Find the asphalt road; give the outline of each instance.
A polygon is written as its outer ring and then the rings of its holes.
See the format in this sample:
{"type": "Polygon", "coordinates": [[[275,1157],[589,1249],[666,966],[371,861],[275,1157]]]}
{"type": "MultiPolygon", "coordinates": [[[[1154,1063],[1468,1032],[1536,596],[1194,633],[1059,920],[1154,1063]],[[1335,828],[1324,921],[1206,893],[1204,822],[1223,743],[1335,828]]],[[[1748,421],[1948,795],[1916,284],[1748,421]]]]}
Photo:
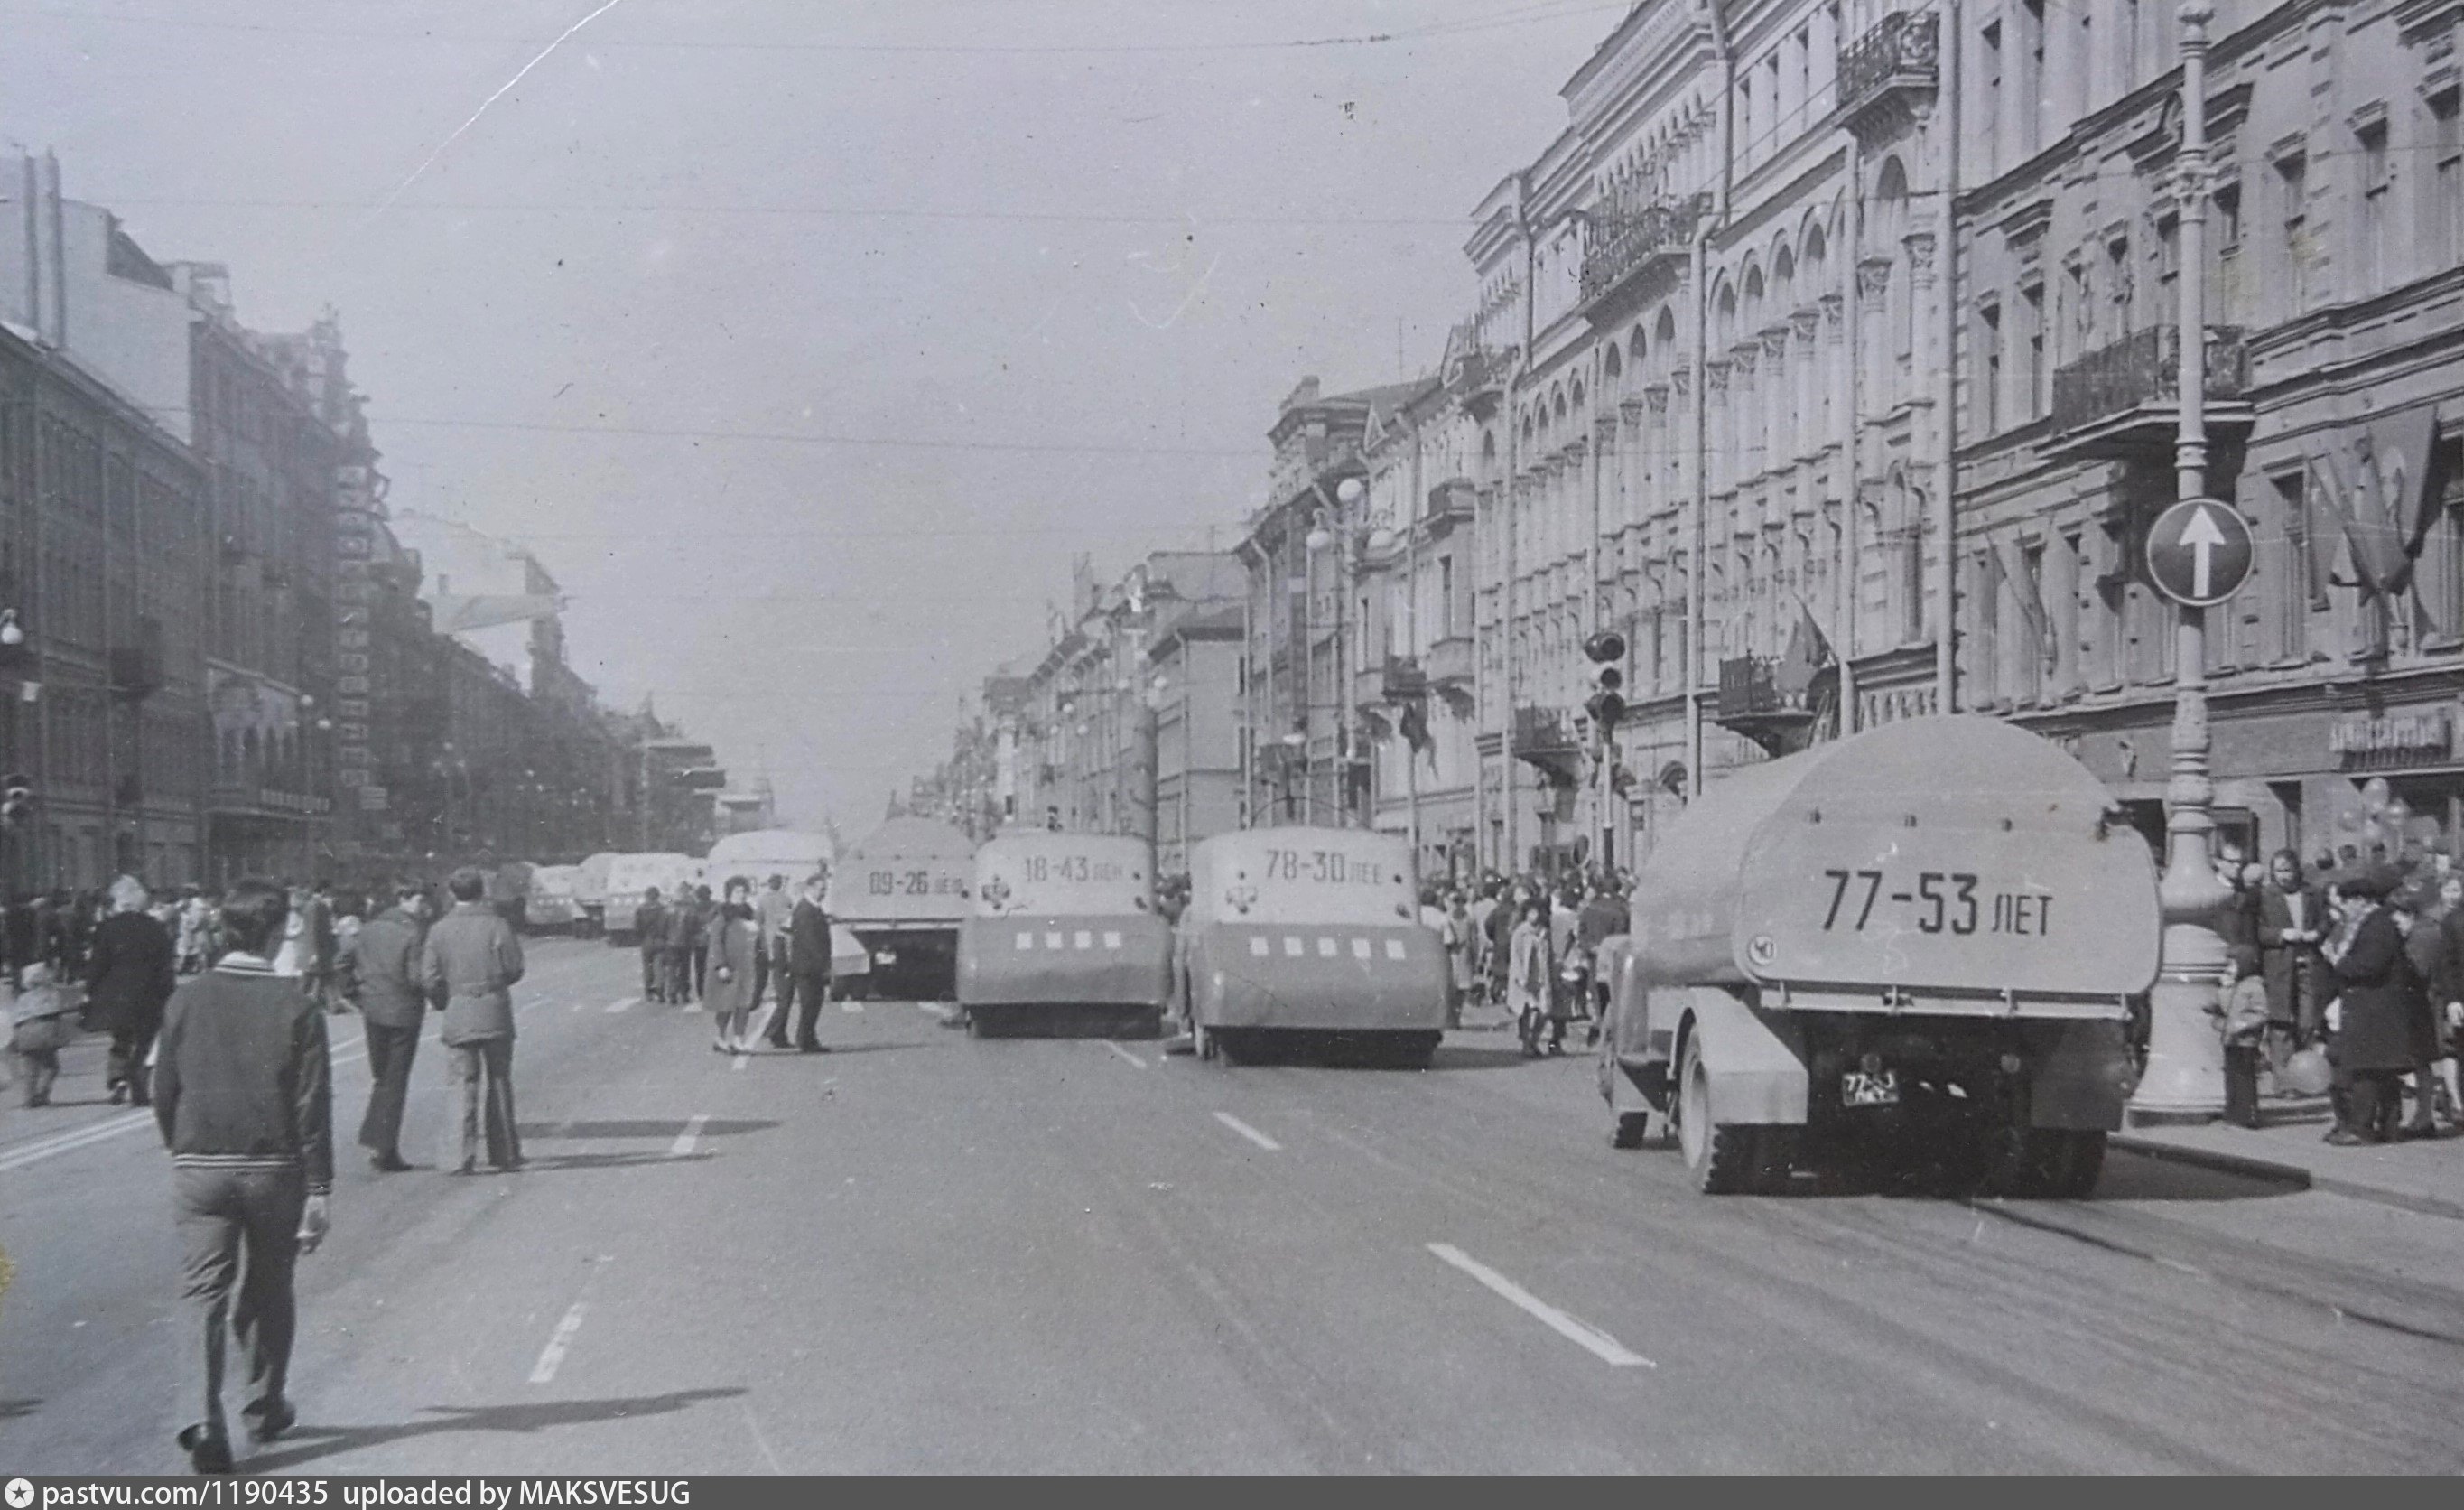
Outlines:
{"type": "MultiPolygon", "coordinates": [[[[972,1041],[912,1003],[828,1011],[829,1056],[714,1055],[707,1017],[639,1003],[630,955],[563,941],[535,944],[515,1072],[531,1168],[458,1181],[434,1171],[441,1056],[423,1052],[407,1146],[419,1171],[381,1177],[346,1154],[326,1249],[302,1262],[297,1431],[242,1467],[317,1473],[2121,1471],[2454,1471],[2464,1468],[2464,1233],[2453,1221],[2116,1156],[2093,1202],[1979,1204],[1865,1195],[1706,1200],[1686,1190],[1673,1152],[1610,1150],[1587,1061],[1522,1062],[1504,1034],[1458,1034],[1430,1072],[1209,1065],[1100,1038],[972,1041]]],[[[17,1272],[0,1305],[0,1473],[176,1472],[170,1366],[176,1267],[165,1155],[131,1112],[94,1104],[0,1114],[0,1239],[17,1272]]],[[[354,1019],[338,1020],[338,1123],[354,1129],[366,1084],[354,1019]]],[[[86,1049],[63,1095],[98,1094],[86,1049]]]]}

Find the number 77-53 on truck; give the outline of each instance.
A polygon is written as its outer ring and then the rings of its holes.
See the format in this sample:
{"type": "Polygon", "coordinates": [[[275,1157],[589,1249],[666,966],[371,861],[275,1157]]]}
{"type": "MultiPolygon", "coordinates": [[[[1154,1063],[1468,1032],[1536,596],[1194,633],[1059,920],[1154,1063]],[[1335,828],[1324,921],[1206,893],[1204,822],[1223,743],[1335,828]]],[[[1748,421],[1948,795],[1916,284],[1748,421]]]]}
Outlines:
{"type": "Polygon", "coordinates": [[[2130,1000],[2154,982],[2162,926],[2153,862],[2094,775],[2047,741],[1991,719],[1953,717],[1908,720],[1741,771],[1715,785],[1662,830],[1636,882],[1630,933],[1604,944],[1598,970],[1611,1003],[1598,1073],[1620,1147],[1643,1143],[1655,1121],[1673,1128],[1692,1179],[1705,1192],[1780,1188],[1794,1171],[1850,1164],[2015,1195],[2080,1196],[2092,1189],[2136,1077],[2126,1038],[2130,1000]]]}

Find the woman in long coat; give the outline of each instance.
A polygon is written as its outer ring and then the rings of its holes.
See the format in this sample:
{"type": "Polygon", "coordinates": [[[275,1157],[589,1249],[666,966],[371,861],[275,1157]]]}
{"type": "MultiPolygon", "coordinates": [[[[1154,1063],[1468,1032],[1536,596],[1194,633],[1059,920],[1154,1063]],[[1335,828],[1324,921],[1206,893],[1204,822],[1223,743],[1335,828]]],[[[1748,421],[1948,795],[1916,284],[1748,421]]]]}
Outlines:
{"type": "Polygon", "coordinates": [[[2426,1010],[2427,995],[2407,953],[2404,934],[2384,902],[2399,879],[2383,868],[2331,882],[2328,901],[2340,919],[2336,934],[2324,946],[2329,974],[2338,990],[2338,1016],[2331,1052],[2340,1089],[2341,1123],[2327,1135],[2327,1142],[2342,1144],[2389,1142],[2400,1112],[2400,1080],[2416,1068],[2419,1046],[2417,1020],[2426,1010]]]}
{"type": "Polygon", "coordinates": [[[94,927],[88,951],[86,1026],[111,1035],[106,1066],[106,1085],[114,1104],[129,1099],[141,1106],[149,1102],[148,1080],[143,1068],[146,1055],[163,1021],[165,1005],[177,983],[175,950],[169,932],[147,911],[148,890],[132,877],[121,876],[111,888],[112,914],[94,927]]]}
{"type": "Polygon", "coordinates": [[[1507,1006],[1516,1017],[1526,1057],[1539,1057],[1541,1053],[1539,1027],[1550,1011],[1552,998],[1553,966],[1550,933],[1549,905],[1545,896],[1528,900],[1509,939],[1507,987],[1507,1006]]]}
{"type": "Polygon", "coordinates": [[[751,881],[739,877],[727,881],[724,903],[715,910],[707,926],[708,969],[706,1001],[715,1017],[716,1037],[713,1047],[718,1052],[732,1054],[752,1052],[747,1032],[753,1000],[759,933],[750,902],[751,881]]]}

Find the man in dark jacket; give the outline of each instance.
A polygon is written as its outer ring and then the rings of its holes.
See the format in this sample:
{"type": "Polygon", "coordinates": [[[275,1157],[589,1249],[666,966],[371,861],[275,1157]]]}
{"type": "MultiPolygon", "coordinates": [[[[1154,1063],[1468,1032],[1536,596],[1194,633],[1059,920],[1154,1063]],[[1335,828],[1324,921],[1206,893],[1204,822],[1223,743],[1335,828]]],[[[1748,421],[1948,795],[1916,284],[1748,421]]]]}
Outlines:
{"type": "Polygon", "coordinates": [[[351,946],[351,966],[358,981],[371,1079],[370,1096],[357,1141],[370,1151],[371,1166],[382,1172],[397,1172],[410,1167],[399,1152],[399,1136],[409,1077],[429,1000],[420,972],[429,904],[426,890],[413,880],[397,884],[394,904],[362,925],[351,946]]]}
{"type": "Polygon", "coordinates": [[[649,1002],[667,1002],[664,958],[667,909],[662,903],[658,887],[646,888],[642,902],[635,908],[633,926],[641,960],[644,995],[649,1002]]]}
{"type": "Polygon", "coordinates": [[[709,885],[698,885],[693,890],[693,919],[688,935],[692,992],[695,1000],[706,999],[707,967],[710,939],[719,910],[709,885]]]}
{"type": "Polygon", "coordinates": [[[492,1166],[502,1170],[518,1169],[522,1164],[510,1074],[516,1030],[510,989],[525,973],[519,938],[485,899],[488,877],[476,868],[463,867],[449,878],[454,907],[429,931],[422,949],[421,978],[429,998],[445,1004],[441,1040],[448,1053],[451,1090],[446,1158],[448,1174],[471,1174],[474,1169],[482,1133],[492,1166]]]}
{"type": "Polygon", "coordinates": [[[179,987],[167,1007],[154,1077],[154,1114],[173,1161],[176,1221],[184,1254],[184,1299],[188,1314],[181,1332],[185,1393],[202,1411],[178,1436],[198,1472],[230,1472],[231,1457],[221,1388],[227,1329],[235,1333],[246,1359],[248,1385],[241,1414],[253,1440],[271,1441],[296,1420],[284,1389],[296,1325],[294,1265],[298,1253],[313,1251],[326,1232],[332,1169],[329,1062],[324,1015],[271,966],[289,912],[284,892],[269,882],[250,878],[232,886],[220,914],[231,949],[215,966],[179,987]]]}
{"type": "Polygon", "coordinates": [[[788,1049],[787,1028],[795,1004],[795,978],[787,944],[798,899],[786,891],[784,876],[772,873],[754,907],[758,935],[752,1008],[758,1014],[765,987],[776,981],[777,997],[766,1033],[767,1042],[776,1049],[788,1049]]]}
{"type": "Polygon", "coordinates": [[[143,1106],[150,1099],[143,1065],[162,1023],[165,1007],[177,983],[174,948],[169,933],[147,910],[150,898],[145,886],[132,877],[121,876],[110,890],[114,912],[95,928],[89,953],[85,1023],[90,1029],[110,1033],[111,1042],[106,1063],[106,1086],[114,1105],[128,1098],[143,1106]]]}
{"type": "Polygon", "coordinates": [[[827,889],[827,876],[818,873],[806,879],[803,897],[794,908],[787,940],[788,966],[798,1006],[796,1048],[804,1053],[829,1053],[817,1037],[818,1019],[827,997],[832,966],[832,927],[824,904],[827,889]]]}

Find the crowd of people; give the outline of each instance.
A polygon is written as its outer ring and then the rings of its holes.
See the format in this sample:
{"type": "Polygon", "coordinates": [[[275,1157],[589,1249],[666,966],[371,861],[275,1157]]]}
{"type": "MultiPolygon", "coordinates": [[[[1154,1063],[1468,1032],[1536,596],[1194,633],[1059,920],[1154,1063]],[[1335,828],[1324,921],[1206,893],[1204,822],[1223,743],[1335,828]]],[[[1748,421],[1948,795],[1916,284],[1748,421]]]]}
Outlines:
{"type": "Polygon", "coordinates": [[[654,1003],[705,1006],[715,1016],[714,1052],[731,1055],[754,1052],[755,1025],[766,993],[775,993],[774,1005],[759,1037],[773,1050],[828,1054],[817,1033],[831,977],[831,925],[824,904],[829,882],[825,872],[806,876],[798,894],[788,892],[785,875],[770,874],[758,898],[749,877],[730,877],[716,899],[708,884],[679,887],[671,898],[649,887],[631,922],[640,952],[644,998],[654,1003]]]}
{"type": "Polygon", "coordinates": [[[2230,840],[2221,845],[2215,868],[2229,894],[2217,926],[2227,945],[2233,981],[2223,997],[2220,1029],[2225,1040],[2228,1121],[2256,1128],[2264,1099],[2328,1093],[2335,1119],[2325,1141],[2343,1145],[2436,1137],[2464,1125],[2464,1083],[2459,1083],[2459,1040],[2464,1040],[2464,874],[2443,851],[2402,863],[2384,856],[2321,855],[2309,866],[2291,849],[2277,852],[2261,867],[2230,840]]]}
{"type": "Polygon", "coordinates": [[[1573,1023],[1588,1022],[1587,1043],[1596,1043],[1605,1014],[1593,966],[1601,943],[1629,929],[1630,879],[1618,873],[1555,881],[1533,874],[1512,878],[1491,873],[1477,887],[1424,886],[1420,899],[1420,921],[1443,941],[1457,1003],[1502,1007],[1514,1014],[1526,1057],[1563,1054],[1567,1032],[1573,1023]]]}

